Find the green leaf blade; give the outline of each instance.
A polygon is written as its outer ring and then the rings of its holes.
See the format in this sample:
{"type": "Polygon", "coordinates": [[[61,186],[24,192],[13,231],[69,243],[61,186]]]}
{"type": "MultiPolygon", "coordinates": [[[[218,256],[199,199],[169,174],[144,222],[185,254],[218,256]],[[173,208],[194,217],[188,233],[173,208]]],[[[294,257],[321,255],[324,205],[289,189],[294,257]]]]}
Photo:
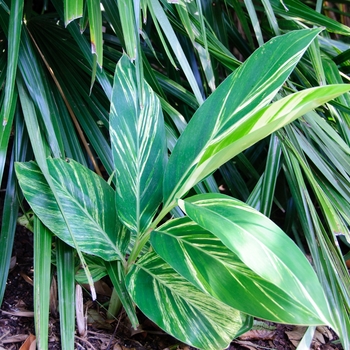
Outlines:
{"type": "MultiPolygon", "coordinates": [[[[128,239],[127,235],[120,235],[122,230],[115,211],[115,194],[105,181],[87,169],[72,160],[68,163],[59,159],[48,159],[49,169],[55,188],[75,239],[81,250],[86,253],[98,256],[107,261],[125,258],[119,248],[123,245],[123,240],[128,239]]],[[[16,171],[22,191],[33,210],[44,224],[56,235],[69,245],[74,247],[74,243],[65,221],[60,211],[55,198],[43,175],[37,165],[32,163],[16,163],[16,171]]]]}
{"type": "Polygon", "coordinates": [[[179,200],[179,204],[189,217],[202,227],[211,232],[221,240],[225,246],[233,252],[248,267],[265,280],[273,284],[289,295],[293,299],[303,304],[321,323],[332,324],[331,318],[328,311],[327,304],[322,288],[313,269],[303,254],[295,244],[277,225],[260,213],[244,203],[224,195],[212,194],[194,196],[185,201],[179,200]]]}
{"type": "Polygon", "coordinates": [[[130,230],[136,233],[142,233],[148,226],[161,201],[162,195],[162,180],[166,159],[166,142],[163,116],[158,98],[148,85],[144,84],[143,106],[138,99],[135,69],[127,57],[123,56],[117,66],[115,76],[110,117],[110,127],[113,157],[117,176],[117,186],[116,201],[120,218],[130,230]]]}
{"type": "Polygon", "coordinates": [[[213,171],[230,159],[270,134],[274,132],[308,112],[332,99],[349,91],[350,89],[349,85],[342,84],[317,87],[308,89],[295,93],[275,102],[268,106],[245,118],[233,128],[232,132],[214,141],[204,152],[192,176],[194,182],[206,176],[206,174],[213,171]]]}
{"type": "Polygon", "coordinates": [[[328,31],[344,35],[350,35],[350,28],[336,20],[326,16],[314,10],[301,1],[295,0],[270,0],[272,7],[276,14],[283,16],[285,16],[289,19],[293,19],[298,21],[302,21],[314,25],[319,26],[324,26],[328,31]]]}
{"type": "Polygon", "coordinates": [[[170,204],[176,197],[180,197],[199,181],[196,177],[191,180],[191,176],[200,161],[207,147],[213,143],[217,143],[221,139],[229,132],[233,125],[238,124],[242,118],[255,113],[270,102],[294,68],[308,46],[321,30],[304,30],[289,33],[271,40],[252,54],[249,59],[225,80],[197,111],[181,136],[169,160],[164,179],[164,200],[170,204]]]}
{"type": "MultiPolygon", "coordinates": [[[[100,5],[100,1],[94,0],[87,0],[89,20],[90,34],[91,48],[92,54],[96,55],[96,61],[101,69],[103,62],[103,46],[102,23],[102,15],[100,5]]],[[[97,68],[93,66],[93,71],[97,68]]]]}
{"type": "Polygon", "coordinates": [[[127,287],[133,299],[143,313],[159,326],[178,339],[186,343],[201,349],[216,350],[222,348],[226,348],[228,344],[240,330],[245,317],[237,311],[217,301],[212,297],[201,292],[177,273],[156,254],[152,252],[145,255],[135,264],[127,276],[127,287]]]}
{"type": "Polygon", "coordinates": [[[64,0],[64,14],[65,24],[66,26],[72,21],[83,16],[83,0],[64,0]]]}
{"type": "Polygon", "coordinates": [[[5,98],[1,109],[2,127],[6,126],[6,125],[13,116],[13,113],[11,113],[13,101],[12,100],[17,98],[17,94],[14,94],[16,76],[20,45],[21,37],[22,22],[24,2],[23,0],[17,0],[11,2],[11,9],[9,22],[8,35],[8,46],[7,50],[8,52],[6,77],[5,94],[5,98]]]}
{"type": "Polygon", "coordinates": [[[316,317],[301,303],[288,295],[284,291],[263,279],[241,262],[236,255],[223,244],[216,236],[185,217],[168,222],[152,233],[151,238],[151,243],[156,252],[179,273],[199,289],[226,304],[245,313],[274,322],[292,324],[319,324],[320,320],[316,317]]]}

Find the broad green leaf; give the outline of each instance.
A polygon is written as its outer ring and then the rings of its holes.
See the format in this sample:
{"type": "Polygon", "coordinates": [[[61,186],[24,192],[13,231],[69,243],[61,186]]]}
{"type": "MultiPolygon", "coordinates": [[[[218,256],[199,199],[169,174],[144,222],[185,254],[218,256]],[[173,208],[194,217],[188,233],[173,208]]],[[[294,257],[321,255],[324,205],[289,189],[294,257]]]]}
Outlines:
{"type": "Polygon", "coordinates": [[[263,279],[273,284],[302,305],[304,309],[308,310],[319,323],[332,324],[331,318],[328,312],[327,303],[321,286],[314,271],[306,258],[293,241],[273,222],[259,212],[244,203],[230,197],[218,194],[208,194],[204,195],[198,195],[185,200],[179,200],[179,204],[182,210],[195,222],[218,237],[226,247],[236,254],[243,263],[263,279]]]}
{"type": "MultiPolygon", "coordinates": [[[[92,278],[94,282],[98,281],[104,277],[108,274],[105,266],[104,265],[104,260],[96,256],[88,255],[85,254],[84,256],[86,264],[87,264],[92,278]]],[[[75,280],[80,284],[87,284],[88,282],[87,278],[83,269],[81,267],[75,274],[75,280]]]]}
{"type": "Polygon", "coordinates": [[[297,0],[270,0],[272,6],[275,13],[286,17],[289,19],[294,19],[298,21],[304,21],[304,22],[318,26],[324,26],[328,31],[344,35],[350,35],[350,29],[348,26],[344,25],[337,21],[323,15],[314,10],[310,7],[302,2],[297,0]]]}
{"type": "MultiPolygon", "coordinates": [[[[214,145],[229,138],[243,121],[250,124],[250,117],[268,104],[273,98],[296,65],[308,46],[320,31],[316,30],[309,30],[295,31],[271,40],[252,54],[249,59],[227,78],[201,106],[192,118],[186,129],[182,134],[169,160],[164,179],[164,200],[168,206],[176,197],[180,197],[194,185],[215,169],[211,169],[200,179],[191,175],[201,161],[208,146],[214,145]]],[[[243,136],[238,133],[237,138],[243,136]]]]}
{"type": "Polygon", "coordinates": [[[185,343],[201,349],[214,350],[226,348],[229,343],[239,332],[245,318],[240,312],[216,300],[209,295],[203,293],[186,280],[175,271],[155,253],[151,252],[145,255],[134,264],[126,279],[127,287],[134,301],[145,315],[167,332],[185,343]]]}
{"type": "Polygon", "coordinates": [[[166,223],[151,234],[151,243],[156,252],[179,273],[199,289],[226,304],[245,313],[274,322],[292,324],[319,324],[320,320],[311,313],[303,304],[301,300],[290,297],[287,293],[260,277],[240,261],[240,259],[215,236],[184,216],[184,218],[173,220],[166,223]]]}
{"type": "Polygon", "coordinates": [[[82,17],[83,13],[83,0],[64,0],[64,14],[65,24],[66,26],[72,21],[77,18],[78,18],[82,17]]]}
{"type": "Polygon", "coordinates": [[[116,173],[116,200],[119,217],[133,233],[141,233],[147,229],[162,199],[162,180],[166,159],[166,144],[165,131],[162,111],[158,98],[147,84],[144,84],[143,106],[138,99],[135,68],[126,56],[123,56],[117,66],[114,81],[110,118],[110,129],[114,161],[116,173]]]}
{"type": "MultiPolygon", "coordinates": [[[[221,126],[214,126],[213,135],[210,137],[206,146],[191,163],[178,160],[181,152],[184,157],[184,152],[188,150],[188,136],[180,138],[169,161],[165,177],[165,187],[172,179],[169,172],[175,166],[174,161],[180,162],[179,168],[184,171],[184,175],[180,174],[179,185],[176,185],[171,195],[170,200],[175,196],[180,197],[190,189],[194,185],[229,160],[238,154],[270,134],[313,109],[338,96],[350,90],[350,85],[343,84],[318,87],[301,91],[288,96],[251,114],[250,113],[229,127],[223,123],[221,132],[214,129],[221,126]]],[[[195,132],[192,127],[197,126],[197,131],[199,127],[197,118],[197,123],[189,123],[189,127],[184,131],[183,136],[188,130],[195,132]]],[[[193,133],[190,141],[193,143],[193,133]]]]}
{"type": "MultiPolygon", "coordinates": [[[[122,230],[115,209],[115,194],[111,187],[101,178],[91,171],[72,160],[67,162],[59,159],[48,159],[48,165],[53,184],[77,244],[82,251],[89,254],[96,255],[107,261],[118,259],[124,259],[124,255],[120,250],[124,240],[129,238],[120,234],[122,230]]],[[[31,207],[45,225],[56,235],[65,242],[74,247],[74,242],[60,211],[55,198],[41,171],[35,163],[16,163],[16,172],[22,190],[31,207]]]]}
{"type": "MultiPolygon", "coordinates": [[[[24,82],[21,74],[18,74],[17,79],[17,85],[21,102],[24,119],[35,157],[35,158],[39,165],[41,170],[40,172],[42,176],[41,180],[51,188],[49,192],[52,196],[50,199],[57,205],[57,208],[62,214],[60,218],[67,229],[68,238],[76,249],[80,260],[87,276],[92,294],[92,298],[96,300],[96,295],[91,276],[85,263],[83,255],[77,243],[67,220],[67,216],[63,213],[61,204],[58,199],[58,196],[56,192],[51,192],[51,189],[54,188],[53,183],[49,174],[46,156],[47,158],[48,149],[47,145],[40,130],[35,107],[34,109],[33,101],[29,98],[27,90],[24,85],[24,82]]],[[[51,150],[56,155],[55,148],[51,150]]]]}

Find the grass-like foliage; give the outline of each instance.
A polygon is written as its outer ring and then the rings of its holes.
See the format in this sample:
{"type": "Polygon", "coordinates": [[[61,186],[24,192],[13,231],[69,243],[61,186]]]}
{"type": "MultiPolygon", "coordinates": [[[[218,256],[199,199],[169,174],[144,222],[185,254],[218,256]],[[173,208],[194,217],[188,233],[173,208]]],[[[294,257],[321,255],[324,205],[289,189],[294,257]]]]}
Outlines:
{"type": "Polygon", "coordinates": [[[0,243],[0,302],[3,296],[20,202],[24,198],[34,212],[34,247],[36,331],[40,349],[46,349],[51,255],[54,248],[59,289],[62,349],[74,349],[74,290],[76,281],[87,282],[95,299],[94,282],[108,275],[114,287],[109,313],[119,312],[113,305],[122,304],[134,328],[138,325],[136,306],[162,329],[184,342],[200,349],[220,349],[251,327],[253,316],[279,323],[310,325],[326,324],[336,331],[345,349],[350,347],[349,291],[350,281],[345,262],[350,240],[350,147],[350,100],[348,79],[349,47],[345,38],[350,35],[348,5],[322,9],[317,1],[312,8],[296,0],[263,2],[256,7],[249,1],[218,1],[214,7],[207,1],[169,2],[156,0],[95,1],[52,0],[47,9],[24,8],[24,1],[0,2],[0,91],[2,130],[0,137],[0,173],[3,177],[6,159],[9,165],[0,243]],[[85,274],[75,272],[76,258],[85,274]],[[311,254],[312,266],[305,254],[311,254]]]}

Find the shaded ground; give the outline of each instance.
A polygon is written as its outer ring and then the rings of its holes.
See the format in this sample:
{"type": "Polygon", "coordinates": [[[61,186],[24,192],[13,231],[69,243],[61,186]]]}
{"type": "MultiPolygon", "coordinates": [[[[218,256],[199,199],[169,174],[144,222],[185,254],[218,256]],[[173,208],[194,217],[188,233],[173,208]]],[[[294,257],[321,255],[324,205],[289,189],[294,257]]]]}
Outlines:
{"type": "MultiPolygon", "coordinates": [[[[32,252],[33,246],[32,233],[18,225],[13,252],[13,259],[7,285],[4,301],[0,311],[0,350],[7,349],[13,350],[18,349],[24,350],[30,348],[23,344],[30,334],[34,334],[33,303],[33,288],[31,283],[33,276],[33,263],[32,252]]],[[[87,299],[84,305],[88,307],[88,328],[86,336],[76,336],[75,349],[131,350],[194,349],[189,347],[164,333],[141,315],[140,318],[142,330],[132,335],[131,328],[123,315],[118,319],[111,322],[105,320],[105,312],[98,303],[93,303],[87,299]]],[[[269,325],[265,323],[257,329],[250,332],[240,339],[233,341],[228,349],[232,350],[253,349],[266,349],[289,350],[295,349],[302,335],[305,330],[291,326],[281,325],[269,325]]],[[[340,345],[334,343],[334,334],[324,327],[319,327],[317,334],[319,339],[314,344],[312,348],[323,350],[341,349],[340,345]]],[[[49,327],[49,350],[60,349],[60,330],[58,317],[51,316],[49,327]]],[[[106,297],[101,296],[100,302],[106,301],[106,297]]]]}

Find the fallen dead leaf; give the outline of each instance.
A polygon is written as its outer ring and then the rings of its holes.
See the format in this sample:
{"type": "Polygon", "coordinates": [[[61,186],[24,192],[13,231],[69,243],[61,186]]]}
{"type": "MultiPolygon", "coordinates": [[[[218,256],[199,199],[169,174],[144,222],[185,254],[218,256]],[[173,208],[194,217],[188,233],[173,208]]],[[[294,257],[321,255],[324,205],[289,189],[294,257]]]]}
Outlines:
{"type": "Polygon", "coordinates": [[[110,323],[106,321],[98,311],[94,309],[88,309],[87,314],[87,323],[92,325],[100,329],[108,329],[108,330],[112,329],[112,327],[110,323]]]}
{"type": "Polygon", "coordinates": [[[32,334],[30,334],[22,345],[19,350],[35,350],[36,348],[36,337],[32,334]]]}
{"type": "Polygon", "coordinates": [[[293,330],[291,331],[286,331],[285,333],[292,344],[296,347],[298,346],[306,331],[307,327],[301,326],[294,326],[293,330]]]}
{"type": "Polygon", "coordinates": [[[317,329],[316,330],[314,334],[313,341],[320,343],[320,345],[325,344],[326,342],[324,337],[322,333],[317,329]]]}
{"type": "Polygon", "coordinates": [[[0,311],[4,314],[15,316],[22,317],[34,317],[34,312],[30,311],[22,310],[10,311],[6,311],[2,310],[0,311]]]}
{"type": "Polygon", "coordinates": [[[10,260],[10,264],[9,269],[10,271],[15,267],[17,262],[17,258],[16,256],[12,256],[10,260]]]}
{"type": "Polygon", "coordinates": [[[334,338],[332,333],[328,327],[326,326],[318,326],[317,325],[316,330],[329,339],[330,341],[334,338]]]}
{"type": "Polygon", "coordinates": [[[20,274],[23,279],[28,283],[33,286],[33,282],[32,277],[31,279],[28,275],[21,271],[20,274]]]}
{"type": "Polygon", "coordinates": [[[26,340],[28,336],[27,334],[19,334],[17,335],[11,336],[4,339],[2,341],[3,344],[8,344],[12,343],[21,342],[26,340]]]}
{"type": "Polygon", "coordinates": [[[258,339],[265,340],[271,340],[273,339],[275,335],[275,331],[274,330],[258,329],[254,329],[245,333],[238,338],[241,340],[249,340],[258,339]]]}
{"type": "Polygon", "coordinates": [[[55,278],[53,275],[50,288],[50,300],[49,304],[50,312],[52,316],[57,317],[58,315],[58,296],[57,283],[55,278]]]}
{"type": "Polygon", "coordinates": [[[78,332],[81,337],[85,337],[87,330],[87,322],[86,317],[84,313],[83,296],[82,292],[82,288],[78,283],[76,286],[76,301],[75,299],[76,305],[76,320],[77,324],[78,332]]]}
{"type": "MultiPolygon", "coordinates": [[[[104,282],[100,280],[94,283],[94,285],[95,289],[97,294],[106,296],[110,297],[112,293],[112,289],[104,282]]],[[[82,287],[87,290],[90,290],[90,286],[87,284],[82,284],[82,287]]]]}
{"type": "Polygon", "coordinates": [[[235,340],[234,343],[236,343],[243,347],[244,347],[250,350],[256,350],[258,347],[259,346],[249,341],[241,340],[235,340]]]}

